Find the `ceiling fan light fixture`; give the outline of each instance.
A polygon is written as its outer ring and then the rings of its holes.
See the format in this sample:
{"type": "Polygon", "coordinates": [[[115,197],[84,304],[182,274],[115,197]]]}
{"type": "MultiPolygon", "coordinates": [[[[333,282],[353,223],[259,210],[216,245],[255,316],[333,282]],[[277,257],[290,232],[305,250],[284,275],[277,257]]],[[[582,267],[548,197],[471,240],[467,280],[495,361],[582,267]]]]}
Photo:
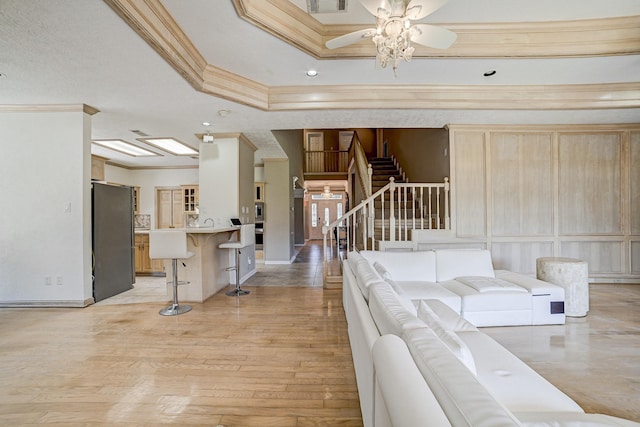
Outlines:
{"type": "Polygon", "coordinates": [[[376,65],[382,69],[391,63],[395,77],[398,65],[402,61],[410,62],[414,51],[413,43],[437,49],[447,49],[454,43],[457,37],[456,33],[442,27],[419,23],[413,24],[412,21],[422,19],[442,7],[449,0],[360,0],[363,6],[376,17],[376,28],[364,29],[345,34],[327,41],[324,45],[329,49],[340,48],[370,37],[376,48],[376,65]]]}

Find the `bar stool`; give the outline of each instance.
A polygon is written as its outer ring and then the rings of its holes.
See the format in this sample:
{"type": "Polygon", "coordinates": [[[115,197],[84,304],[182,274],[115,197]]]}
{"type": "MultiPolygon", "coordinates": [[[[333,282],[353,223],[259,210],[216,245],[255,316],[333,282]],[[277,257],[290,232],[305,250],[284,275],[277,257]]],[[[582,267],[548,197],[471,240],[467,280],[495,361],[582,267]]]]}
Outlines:
{"type": "Polygon", "coordinates": [[[189,305],[179,305],[178,300],[178,290],[177,286],[180,284],[189,284],[185,281],[181,282],[178,281],[178,270],[177,265],[178,259],[188,259],[196,254],[187,250],[187,239],[186,232],[174,230],[150,230],[149,235],[149,255],[151,259],[172,259],[173,277],[173,304],[160,310],[158,313],[164,316],[171,316],[186,313],[193,308],[189,305]]]}
{"type": "Polygon", "coordinates": [[[250,291],[240,289],[240,254],[242,249],[255,243],[255,224],[245,224],[240,227],[240,235],[238,240],[231,240],[227,242],[219,244],[218,248],[225,249],[235,249],[235,265],[227,268],[226,271],[235,271],[235,289],[225,293],[229,296],[235,296],[246,295],[250,293],[250,291]]]}

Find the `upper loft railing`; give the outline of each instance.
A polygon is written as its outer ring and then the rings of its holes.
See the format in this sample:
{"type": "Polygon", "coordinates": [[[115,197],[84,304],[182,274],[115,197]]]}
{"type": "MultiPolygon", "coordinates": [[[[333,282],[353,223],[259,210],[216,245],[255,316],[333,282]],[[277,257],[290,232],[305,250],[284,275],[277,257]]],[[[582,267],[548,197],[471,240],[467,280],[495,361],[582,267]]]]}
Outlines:
{"type": "Polygon", "coordinates": [[[326,172],[339,173],[347,173],[349,164],[349,151],[328,150],[320,151],[313,151],[305,150],[305,172],[314,173],[322,173],[326,172]]]}
{"type": "Polygon", "coordinates": [[[335,235],[338,240],[335,244],[342,245],[348,250],[374,250],[379,248],[379,241],[390,242],[410,241],[412,230],[451,230],[450,209],[449,179],[445,178],[443,183],[395,183],[393,177],[388,184],[333,222],[323,227],[323,263],[325,285],[327,278],[327,262],[339,251],[333,251],[335,235]]]}

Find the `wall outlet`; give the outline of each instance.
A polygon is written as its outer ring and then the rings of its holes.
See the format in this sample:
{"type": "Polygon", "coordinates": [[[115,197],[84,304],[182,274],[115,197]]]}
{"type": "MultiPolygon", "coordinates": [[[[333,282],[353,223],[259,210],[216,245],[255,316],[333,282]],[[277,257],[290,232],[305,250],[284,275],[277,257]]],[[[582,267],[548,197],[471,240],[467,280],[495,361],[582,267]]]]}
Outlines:
{"type": "Polygon", "coordinates": [[[57,276],[56,279],[56,284],[59,285],[63,285],[63,277],[61,276],[57,276]]]}
{"type": "Polygon", "coordinates": [[[52,278],[50,276],[46,276],[44,280],[44,284],[47,286],[53,285],[52,284],[52,278]]]}
{"type": "Polygon", "coordinates": [[[252,259],[250,258],[248,258],[248,264],[251,265],[252,263],[252,259]]]}

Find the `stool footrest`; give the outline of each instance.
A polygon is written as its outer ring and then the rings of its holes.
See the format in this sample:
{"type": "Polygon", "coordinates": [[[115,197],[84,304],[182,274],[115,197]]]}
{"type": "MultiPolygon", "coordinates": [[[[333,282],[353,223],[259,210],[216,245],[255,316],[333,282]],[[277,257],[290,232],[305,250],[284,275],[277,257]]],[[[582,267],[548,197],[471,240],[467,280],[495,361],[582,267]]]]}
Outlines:
{"type": "MultiPolygon", "coordinates": [[[[191,283],[188,281],[178,281],[177,285],[186,285],[191,283]]],[[[166,283],[172,286],[174,282],[172,281],[168,282],[166,283]]]]}
{"type": "Polygon", "coordinates": [[[159,311],[159,314],[165,316],[172,316],[182,314],[188,312],[192,310],[192,307],[189,305],[185,305],[173,304],[170,306],[168,306],[164,308],[159,311]]]}

